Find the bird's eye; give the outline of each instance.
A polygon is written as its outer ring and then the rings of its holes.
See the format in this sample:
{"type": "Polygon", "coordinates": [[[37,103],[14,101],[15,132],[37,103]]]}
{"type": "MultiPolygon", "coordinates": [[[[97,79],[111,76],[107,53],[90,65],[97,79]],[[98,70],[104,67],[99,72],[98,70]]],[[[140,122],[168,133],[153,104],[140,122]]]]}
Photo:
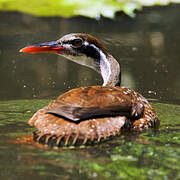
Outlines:
{"type": "Polygon", "coordinates": [[[83,39],[75,39],[72,41],[72,45],[76,47],[78,47],[82,46],[83,41],[81,40],[83,39]]]}

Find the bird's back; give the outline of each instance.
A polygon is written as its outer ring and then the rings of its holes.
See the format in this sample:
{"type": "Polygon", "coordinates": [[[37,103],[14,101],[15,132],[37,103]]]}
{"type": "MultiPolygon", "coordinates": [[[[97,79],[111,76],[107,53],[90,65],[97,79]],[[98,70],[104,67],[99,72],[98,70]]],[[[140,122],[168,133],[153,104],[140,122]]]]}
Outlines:
{"type": "Polygon", "coordinates": [[[108,137],[119,133],[122,128],[126,128],[132,130],[140,131],[146,129],[155,125],[157,118],[149,103],[148,103],[146,99],[134,91],[130,89],[122,87],[112,87],[93,86],[89,87],[83,87],[71,90],[59,96],[56,100],[51,102],[48,106],[40,110],[30,119],[29,124],[38,128],[39,132],[37,135],[37,139],[42,141],[44,134],[48,143],[47,136],[52,138],[53,135],[56,139],[55,141],[57,144],[57,140],[60,136],[60,139],[64,138],[63,143],[67,145],[69,142],[73,145],[80,140],[84,142],[90,141],[108,137]]]}

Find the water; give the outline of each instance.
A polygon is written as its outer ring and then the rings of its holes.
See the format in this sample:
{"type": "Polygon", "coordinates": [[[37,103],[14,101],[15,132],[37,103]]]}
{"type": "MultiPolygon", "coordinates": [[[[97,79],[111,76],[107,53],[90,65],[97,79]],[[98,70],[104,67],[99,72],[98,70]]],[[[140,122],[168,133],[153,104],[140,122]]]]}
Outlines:
{"type": "Polygon", "coordinates": [[[69,19],[55,18],[38,18],[33,16],[17,13],[0,12],[0,124],[0,179],[138,179],[180,179],[180,102],[180,65],[179,61],[180,55],[179,51],[180,43],[179,6],[170,6],[170,7],[147,9],[137,15],[137,19],[131,19],[127,17],[118,17],[114,20],[104,19],[97,21],[90,19],[79,17],[69,19]],[[69,89],[82,86],[102,84],[100,76],[90,69],[81,66],[62,58],[52,54],[39,54],[35,55],[18,53],[19,49],[30,44],[55,40],[70,32],[82,32],[89,33],[100,39],[113,55],[121,63],[123,85],[131,88],[139,92],[149,99],[158,115],[161,122],[159,130],[150,130],[144,133],[131,135],[127,134],[114,138],[110,141],[91,147],[71,149],[52,149],[45,147],[40,147],[35,144],[15,144],[14,142],[17,138],[32,134],[34,129],[28,126],[27,121],[36,110],[48,104],[49,101],[69,89]]]}

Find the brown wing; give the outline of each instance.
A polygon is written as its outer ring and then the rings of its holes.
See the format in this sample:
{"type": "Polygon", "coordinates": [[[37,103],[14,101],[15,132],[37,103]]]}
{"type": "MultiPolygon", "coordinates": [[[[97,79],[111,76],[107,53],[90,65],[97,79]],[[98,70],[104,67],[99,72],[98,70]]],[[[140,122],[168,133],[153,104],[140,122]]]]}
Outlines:
{"type": "Polygon", "coordinates": [[[126,116],[126,117],[130,116],[131,112],[131,107],[118,106],[114,106],[96,107],[98,106],[92,107],[80,107],[72,105],[63,105],[65,106],[60,106],[54,109],[47,111],[47,113],[53,113],[51,114],[62,116],[73,121],[78,121],[80,120],[87,119],[95,117],[102,117],[104,116],[109,117],[107,116],[112,117],[117,115],[122,116],[126,116]]]}
{"type": "Polygon", "coordinates": [[[111,87],[103,87],[96,86],[92,87],[86,87],[75,89],[72,90],[62,95],[55,101],[49,104],[47,113],[50,113],[58,116],[62,116],[73,121],[76,121],[98,117],[106,117],[121,116],[125,116],[129,118],[137,119],[143,113],[144,107],[141,103],[135,103],[137,102],[133,101],[133,98],[128,95],[124,93],[122,88],[111,87]]]}

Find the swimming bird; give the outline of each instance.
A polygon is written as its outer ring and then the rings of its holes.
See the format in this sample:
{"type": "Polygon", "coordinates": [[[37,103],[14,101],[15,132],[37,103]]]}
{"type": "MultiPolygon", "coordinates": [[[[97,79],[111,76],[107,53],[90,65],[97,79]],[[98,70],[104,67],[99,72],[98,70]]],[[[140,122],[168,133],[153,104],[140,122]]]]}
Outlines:
{"type": "Polygon", "coordinates": [[[53,146],[71,146],[82,145],[90,143],[99,142],[104,139],[120,134],[123,130],[127,129],[130,133],[134,131],[140,132],[157,126],[159,122],[157,116],[148,101],[140,94],[126,87],[120,87],[121,81],[121,70],[120,65],[117,61],[102,44],[100,41],[91,35],[80,33],[72,33],[62,37],[59,40],[30,46],[21,49],[20,52],[29,53],[55,53],[81,65],[86,66],[96,71],[102,76],[103,82],[102,86],[92,86],[73,89],[61,95],[55,100],[49,103],[49,105],[37,111],[28,122],[31,126],[35,126],[38,130],[34,132],[34,140],[43,144],[49,144],[53,146]]]}

